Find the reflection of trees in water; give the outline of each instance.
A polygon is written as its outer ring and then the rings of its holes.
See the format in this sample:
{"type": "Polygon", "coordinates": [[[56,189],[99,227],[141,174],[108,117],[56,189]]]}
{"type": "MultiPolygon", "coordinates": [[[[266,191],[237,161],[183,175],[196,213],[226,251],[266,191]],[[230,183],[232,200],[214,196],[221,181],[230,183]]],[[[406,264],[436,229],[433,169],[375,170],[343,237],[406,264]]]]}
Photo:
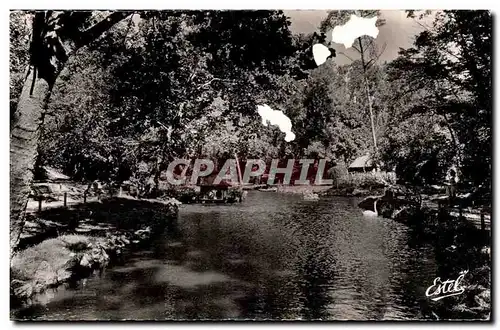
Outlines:
{"type": "Polygon", "coordinates": [[[444,256],[444,248],[449,242],[445,239],[434,244],[434,240],[424,239],[422,230],[415,230],[386,219],[368,222],[356,217],[357,208],[343,201],[338,203],[306,203],[293,198],[278,198],[273,195],[265,195],[266,200],[272,200],[265,207],[246,209],[244,204],[239,208],[217,212],[190,213],[188,221],[181,221],[183,240],[190,246],[202,251],[204,265],[250,284],[244,291],[244,295],[237,302],[243,317],[253,318],[292,319],[300,317],[307,319],[330,319],[334,317],[354,317],[341,311],[346,306],[356,313],[355,318],[359,317],[372,319],[432,317],[429,311],[429,301],[425,296],[425,291],[450,258],[444,256]],[[340,207],[338,215],[335,208],[340,207]],[[343,296],[347,291],[346,301],[343,296]]]}
{"type": "Polygon", "coordinates": [[[465,288],[465,293],[458,296],[447,298],[433,304],[433,308],[440,317],[452,319],[483,319],[490,312],[490,305],[481,299],[477,299],[482,290],[491,289],[491,260],[488,255],[481,252],[482,246],[490,246],[489,232],[478,229],[475,225],[464,219],[456,219],[441,213],[436,233],[434,233],[434,245],[438,267],[438,274],[443,280],[447,279],[456,280],[461,271],[469,271],[462,283],[465,288]],[[475,307],[480,308],[475,310],[469,307],[475,307]],[[463,304],[460,308],[456,308],[459,304],[463,304]],[[482,300],[483,304],[477,302],[482,300]]]}
{"type": "Polygon", "coordinates": [[[332,301],[329,291],[332,283],[334,262],[329,254],[328,235],[330,229],[325,219],[311,219],[301,210],[292,205],[287,213],[279,214],[265,214],[266,217],[273,217],[272,221],[262,220],[256,226],[260,229],[251,235],[246,221],[237,226],[239,231],[248,233],[239,241],[251,249],[245,257],[258,266],[248,269],[253,287],[245,298],[240,301],[245,317],[263,319],[295,319],[299,318],[314,319],[329,319],[327,307],[332,301]]]}
{"type": "Polygon", "coordinates": [[[295,280],[297,288],[299,292],[300,312],[302,317],[306,319],[330,319],[331,317],[328,306],[333,304],[333,298],[330,291],[333,285],[334,277],[334,270],[336,261],[331,253],[329,248],[332,241],[331,232],[331,218],[322,216],[322,209],[317,205],[305,205],[297,205],[291,212],[297,215],[291,218],[294,220],[294,234],[297,238],[297,259],[294,266],[298,276],[295,280]]]}
{"type": "Polygon", "coordinates": [[[420,235],[414,231],[410,229],[400,242],[401,248],[404,252],[399,259],[399,262],[394,265],[395,271],[398,275],[395,279],[395,289],[400,295],[398,303],[408,311],[406,317],[411,319],[416,318],[431,318],[428,299],[425,295],[425,291],[429,285],[431,285],[436,275],[437,266],[435,260],[434,251],[429,242],[422,240],[420,235]]]}
{"type": "Polygon", "coordinates": [[[305,259],[300,272],[302,279],[299,284],[302,292],[302,308],[301,313],[305,319],[326,319],[330,318],[327,306],[333,303],[333,300],[328,291],[332,282],[333,273],[327,266],[327,261],[321,258],[321,249],[317,249],[317,247],[308,246],[307,250],[308,254],[305,259]]]}
{"type": "MultiPolygon", "coordinates": [[[[307,319],[317,319],[348,318],[352,316],[343,313],[343,303],[346,303],[364,319],[382,319],[387,311],[390,287],[390,269],[385,250],[394,248],[386,244],[385,229],[379,223],[373,224],[361,222],[335,223],[331,204],[317,204],[313,206],[309,205],[296,206],[297,217],[293,217],[294,234],[299,237],[298,258],[296,262],[297,273],[301,275],[297,280],[297,284],[301,297],[301,316],[307,319]],[[343,301],[335,305],[335,291],[344,288],[348,291],[353,289],[352,296],[346,297],[351,301],[343,301]],[[340,276],[336,281],[338,267],[342,268],[340,276]],[[334,311],[336,307],[340,308],[339,312],[334,311]],[[359,225],[367,227],[361,229],[359,225]]],[[[357,215],[348,213],[345,222],[357,215]]]]}
{"type": "Polygon", "coordinates": [[[189,221],[183,221],[182,226],[184,237],[188,244],[203,252],[203,263],[211,269],[224,273],[235,279],[239,279],[250,285],[244,290],[244,296],[236,299],[242,313],[241,317],[250,318],[271,318],[275,319],[288,318],[295,318],[289,311],[297,292],[289,284],[289,279],[280,272],[283,266],[283,261],[286,257],[287,240],[281,237],[281,228],[268,218],[273,215],[268,212],[264,213],[242,212],[224,212],[196,213],[192,212],[189,216],[189,221]]]}

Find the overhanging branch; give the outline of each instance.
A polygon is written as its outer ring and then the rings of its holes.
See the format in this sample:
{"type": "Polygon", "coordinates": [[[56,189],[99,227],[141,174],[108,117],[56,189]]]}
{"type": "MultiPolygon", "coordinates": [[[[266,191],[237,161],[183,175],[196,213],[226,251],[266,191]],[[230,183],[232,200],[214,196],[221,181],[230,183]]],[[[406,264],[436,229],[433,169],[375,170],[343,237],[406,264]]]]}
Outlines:
{"type": "Polygon", "coordinates": [[[108,31],[111,27],[133,13],[132,11],[115,11],[101,21],[97,23],[80,34],[79,39],[75,40],[75,44],[77,49],[87,45],[101,36],[104,32],[108,31]]]}

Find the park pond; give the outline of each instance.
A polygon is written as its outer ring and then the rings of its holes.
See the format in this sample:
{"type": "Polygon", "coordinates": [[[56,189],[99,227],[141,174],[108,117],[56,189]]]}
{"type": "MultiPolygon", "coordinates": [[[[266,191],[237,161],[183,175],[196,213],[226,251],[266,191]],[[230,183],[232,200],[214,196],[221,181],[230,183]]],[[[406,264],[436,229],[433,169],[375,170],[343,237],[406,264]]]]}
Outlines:
{"type": "Polygon", "coordinates": [[[266,192],[250,191],[244,203],[209,205],[199,204],[183,205],[179,211],[178,224],[145,249],[131,254],[124,263],[109,268],[101,277],[95,276],[82,281],[76,288],[60,288],[51,293],[46,303],[34,305],[15,312],[15,319],[56,320],[101,320],[258,319],[387,320],[407,320],[432,318],[425,292],[438,274],[438,263],[433,246],[415,237],[408,226],[389,219],[363,217],[358,198],[336,197],[323,197],[317,201],[305,201],[301,196],[266,192]]]}

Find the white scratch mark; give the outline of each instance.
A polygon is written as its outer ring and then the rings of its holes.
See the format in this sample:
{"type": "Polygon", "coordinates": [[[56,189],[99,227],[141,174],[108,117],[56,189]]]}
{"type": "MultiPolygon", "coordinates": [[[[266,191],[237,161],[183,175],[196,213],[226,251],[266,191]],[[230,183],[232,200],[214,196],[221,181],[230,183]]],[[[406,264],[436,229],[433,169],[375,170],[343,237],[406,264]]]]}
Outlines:
{"type": "Polygon", "coordinates": [[[345,25],[340,26],[336,26],[332,31],[332,41],[337,43],[344,44],[345,47],[348,48],[352,46],[356,38],[366,35],[376,38],[378,36],[379,30],[376,26],[377,16],[370,18],[365,18],[359,17],[353,14],[345,25]]]}
{"type": "Polygon", "coordinates": [[[314,61],[315,61],[317,66],[318,66],[324,63],[331,54],[330,50],[325,46],[322,44],[314,44],[312,48],[313,55],[314,61]]]}
{"type": "Polygon", "coordinates": [[[279,126],[280,131],[285,133],[285,141],[288,142],[295,140],[295,134],[291,131],[292,127],[291,120],[280,110],[274,110],[265,104],[257,106],[257,110],[262,119],[262,124],[267,127],[269,125],[267,124],[279,126]]]}

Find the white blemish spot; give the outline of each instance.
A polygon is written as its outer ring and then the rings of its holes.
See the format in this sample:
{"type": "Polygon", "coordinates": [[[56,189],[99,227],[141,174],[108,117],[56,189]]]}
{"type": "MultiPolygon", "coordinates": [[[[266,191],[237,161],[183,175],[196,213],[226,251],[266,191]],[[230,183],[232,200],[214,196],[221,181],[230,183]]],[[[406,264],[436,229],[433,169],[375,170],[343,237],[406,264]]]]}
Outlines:
{"type": "Polygon", "coordinates": [[[325,46],[321,44],[316,44],[312,46],[313,57],[315,62],[317,66],[318,66],[324,63],[331,54],[330,50],[325,46]]]}
{"type": "Polygon", "coordinates": [[[282,111],[278,110],[274,110],[267,105],[266,104],[257,106],[257,110],[262,119],[262,124],[267,127],[269,125],[267,124],[279,126],[280,131],[285,133],[285,141],[288,142],[295,140],[295,134],[291,131],[292,127],[291,121],[282,111]]]}
{"type": "Polygon", "coordinates": [[[378,36],[379,30],[376,26],[377,16],[370,18],[365,18],[359,17],[353,14],[348,22],[344,25],[340,26],[336,26],[332,31],[332,41],[336,43],[344,44],[345,47],[348,48],[352,46],[356,38],[366,35],[376,38],[378,36]]]}

